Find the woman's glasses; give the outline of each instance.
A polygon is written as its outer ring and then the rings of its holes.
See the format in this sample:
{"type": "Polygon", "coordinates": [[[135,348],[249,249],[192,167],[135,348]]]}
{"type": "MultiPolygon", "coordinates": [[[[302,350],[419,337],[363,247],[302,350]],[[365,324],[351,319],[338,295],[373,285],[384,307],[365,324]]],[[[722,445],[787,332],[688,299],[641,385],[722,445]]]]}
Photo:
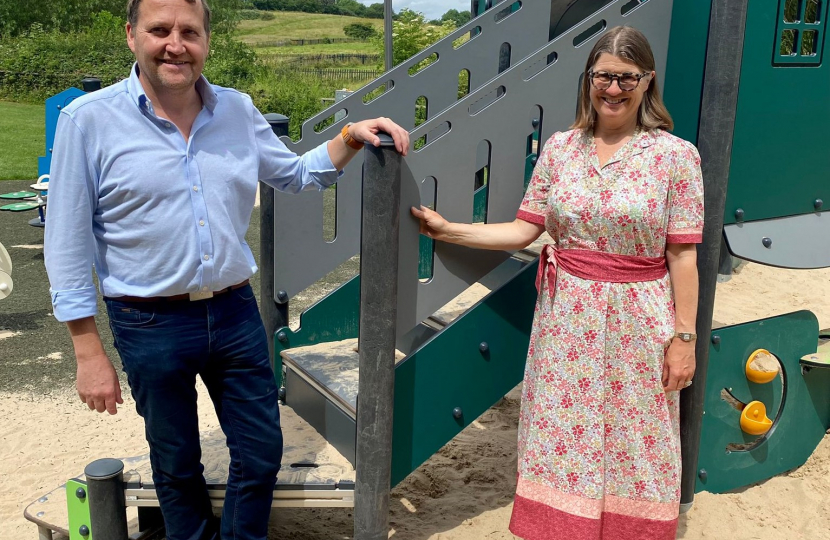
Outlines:
{"type": "Polygon", "coordinates": [[[591,69],[588,73],[591,83],[597,90],[605,90],[609,88],[614,80],[616,80],[620,89],[624,91],[632,91],[637,88],[642,78],[646,77],[649,73],[626,73],[618,74],[601,71],[595,72],[591,69]]]}

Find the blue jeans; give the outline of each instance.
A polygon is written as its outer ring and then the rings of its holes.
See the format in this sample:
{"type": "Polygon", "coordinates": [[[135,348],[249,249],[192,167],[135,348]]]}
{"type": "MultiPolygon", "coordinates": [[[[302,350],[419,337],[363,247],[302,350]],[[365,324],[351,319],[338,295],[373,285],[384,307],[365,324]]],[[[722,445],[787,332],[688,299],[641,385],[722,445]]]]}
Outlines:
{"type": "Polygon", "coordinates": [[[230,450],[230,464],[221,525],[221,540],[265,540],[276,477],[281,462],[283,442],[279,419],[278,391],[270,364],[266,335],[250,285],[202,301],[150,302],[124,302],[113,299],[106,300],[111,329],[139,414],[144,418],[155,487],[167,530],[167,540],[215,540],[220,537],[212,512],[203,474],[197,412],[196,375],[200,376],[207,387],[230,450]]]}

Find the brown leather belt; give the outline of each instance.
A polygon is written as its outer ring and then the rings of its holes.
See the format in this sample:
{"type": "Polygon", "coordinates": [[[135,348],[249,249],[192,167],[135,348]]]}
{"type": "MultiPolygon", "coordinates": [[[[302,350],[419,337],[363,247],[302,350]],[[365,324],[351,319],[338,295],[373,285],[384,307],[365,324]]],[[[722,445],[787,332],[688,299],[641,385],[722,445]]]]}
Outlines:
{"type": "Polygon", "coordinates": [[[217,291],[202,293],[186,293],[169,296],[141,297],[131,296],[106,297],[107,299],[125,302],[171,302],[189,300],[194,301],[207,299],[237,289],[247,286],[250,281],[247,279],[242,282],[217,291]]]}

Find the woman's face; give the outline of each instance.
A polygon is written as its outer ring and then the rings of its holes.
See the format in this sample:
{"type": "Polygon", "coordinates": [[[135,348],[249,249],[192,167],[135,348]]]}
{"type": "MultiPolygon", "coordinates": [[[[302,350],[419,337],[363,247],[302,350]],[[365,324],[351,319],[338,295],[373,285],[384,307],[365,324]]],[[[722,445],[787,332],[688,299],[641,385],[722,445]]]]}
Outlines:
{"type": "Polygon", "coordinates": [[[595,75],[589,82],[591,104],[597,113],[597,122],[603,129],[615,129],[624,128],[629,126],[636,127],[638,110],[651,80],[655,75],[654,71],[648,72],[626,59],[603,53],[590,71],[595,75]],[[609,86],[603,89],[603,80],[605,74],[612,76],[609,86]],[[638,82],[634,78],[639,77],[645,74],[638,82]]]}

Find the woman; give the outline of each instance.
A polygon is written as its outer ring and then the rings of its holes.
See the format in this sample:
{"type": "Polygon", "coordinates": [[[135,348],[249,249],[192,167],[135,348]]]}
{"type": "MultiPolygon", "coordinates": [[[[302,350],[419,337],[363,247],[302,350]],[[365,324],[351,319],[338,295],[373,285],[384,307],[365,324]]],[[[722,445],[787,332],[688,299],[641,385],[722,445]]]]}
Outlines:
{"type": "Polygon", "coordinates": [[[598,40],[588,59],[576,121],[570,131],[554,134],[545,145],[514,223],[479,225],[451,223],[424,206],[411,212],[421,220],[421,232],[435,239],[480,248],[504,250],[524,248],[547,230],[555,242],[543,250],[536,284],[539,290],[524,381],[519,432],[518,483],[510,530],[526,540],[666,540],[675,538],[679,504],[681,470],[678,391],[691,384],[695,368],[694,339],[698,287],[695,243],[701,242],[703,223],[702,182],[698,154],[694,146],[667,133],[674,125],[659,96],[652,52],[644,35],[631,27],[614,27],[598,40]]]}

